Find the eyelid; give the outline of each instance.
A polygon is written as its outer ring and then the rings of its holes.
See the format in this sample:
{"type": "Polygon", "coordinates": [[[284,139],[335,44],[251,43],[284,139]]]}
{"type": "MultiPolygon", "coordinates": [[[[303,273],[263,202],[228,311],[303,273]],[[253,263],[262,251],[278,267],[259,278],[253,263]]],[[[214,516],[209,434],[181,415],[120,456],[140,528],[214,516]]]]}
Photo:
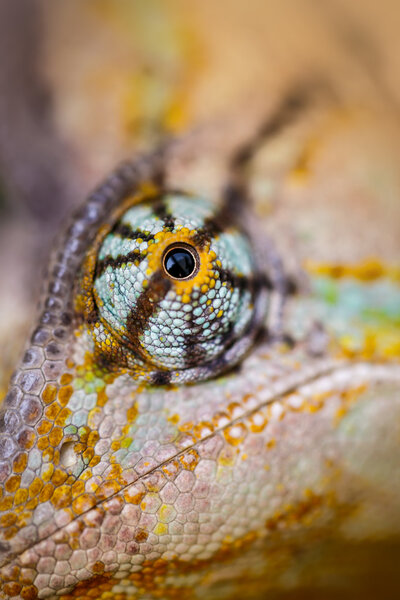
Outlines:
{"type": "Polygon", "coordinates": [[[268,293],[252,253],[251,246],[245,235],[230,222],[226,233],[221,226],[208,228],[208,218],[213,223],[214,205],[208,200],[183,192],[158,192],[154,189],[122,202],[111,219],[101,229],[84,262],[78,292],[76,305],[83,315],[102,363],[114,368],[127,368],[135,378],[152,381],[160,379],[159,371],[172,382],[184,382],[208,378],[228,369],[239,361],[250,348],[265,317],[268,303],[268,293]],[[186,248],[194,258],[195,268],[189,277],[173,278],[165,270],[165,258],[172,248],[186,248]],[[252,266],[247,276],[242,274],[241,258],[252,266]],[[144,223],[139,222],[141,213],[146,214],[144,223]],[[162,315],[165,322],[157,318],[158,311],[162,315]],[[103,267],[99,268],[99,256],[103,267]],[[143,213],[143,206],[149,208],[143,213]]]}

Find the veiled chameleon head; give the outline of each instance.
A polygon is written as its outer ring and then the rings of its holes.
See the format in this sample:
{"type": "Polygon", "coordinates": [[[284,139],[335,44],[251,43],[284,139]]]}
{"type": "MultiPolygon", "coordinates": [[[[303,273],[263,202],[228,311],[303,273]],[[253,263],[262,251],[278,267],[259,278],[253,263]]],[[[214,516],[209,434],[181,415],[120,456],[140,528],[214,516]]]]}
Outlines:
{"type": "Polygon", "coordinates": [[[126,367],[136,378],[161,383],[205,379],[236,364],[249,348],[264,319],[267,305],[266,278],[261,274],[249,238],[233,222],[231,216],[217,214],[214,204],[208,200],[179,192],[136,196],[125,204],[107,227],[102,229],[85,262],[77,297],[90,330],[96,354],[110,364],[126,367]]]}

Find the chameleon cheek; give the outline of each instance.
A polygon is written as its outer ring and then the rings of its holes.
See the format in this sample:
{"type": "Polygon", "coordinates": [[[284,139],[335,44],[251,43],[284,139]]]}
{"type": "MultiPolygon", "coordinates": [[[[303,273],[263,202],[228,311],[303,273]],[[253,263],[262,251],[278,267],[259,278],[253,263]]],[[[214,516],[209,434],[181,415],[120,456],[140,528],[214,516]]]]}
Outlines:
{"type": "Polygon", "coordinates": [[[259,310],[257,279],[258,273],[250,242],[244,233],[231,225],[226,231],[214,222],[215,206],[207,200],[180,193],[166,193],[160,197],[146,199],[127,208],[106,233],[102,232],[96,250],[86,262],[93,270],[82,279],[92,282],[82,303],[90,308],[91,317],[86,320],[98,353],[106,353],[105,361],[128,369],[136,379],[157,380],[157,373],[163,372],[163,381],[190,381],[207,378],[228,368],[239,360],[250,344],[265,314],[266,306],[265,293],[263,310],[259,310]],[[232,350],[240,340],[240,352],[232,350]]]}

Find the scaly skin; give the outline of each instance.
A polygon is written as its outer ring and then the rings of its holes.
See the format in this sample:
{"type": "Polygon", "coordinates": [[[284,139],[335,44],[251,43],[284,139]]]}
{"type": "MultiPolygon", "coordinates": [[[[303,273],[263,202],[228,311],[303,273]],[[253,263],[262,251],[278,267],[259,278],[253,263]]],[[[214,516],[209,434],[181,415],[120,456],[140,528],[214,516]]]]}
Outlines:
{"type": "Polygon", "coordinates": [[[374,586],[364,579],[372,564],[378,588],[389,597],[397,590],[395,561],[400,557],[399,455],[400,379],[400,291],[399,284],[400,218],[399,183],[386,158],[394,150],[390,131],[395,125],[384,122],[381,114],[358,112],[351,106],[318,98],[311,106],[272,108],[266,122],[276,124],[249,146],[255,156],[230,173],[232,157],[258,128],[259,115],[242,126],[235,120],[221,131],[194,134],[166,148],[165,155],[136,160],[123,168],[92,195],[73,221],[52,261],[42,311],[23,360],[13,376],[3,409],[0,443],[1,598],[86,598],[123,600],[165,598],[272,598],[286,590],[322,590],[323,594],[374,593],[374,586]],[[166,167],[166,185],[200,193],[218,203],[225,182],[247,177],[255,215],[247,223],[256,240],[270,237],[294,290],[275,290],[276,299],[270,305],[264,335],[236,370],[205,382],[176,386],[152,386],[134,381],[127,370],[109,370],[85,350],[73,289],[82,261],[98,231],[129,191],[152,179],[161,161],[166,167]],[[281,146],[279,177],[271,175],[278,142],[281,146]]]}

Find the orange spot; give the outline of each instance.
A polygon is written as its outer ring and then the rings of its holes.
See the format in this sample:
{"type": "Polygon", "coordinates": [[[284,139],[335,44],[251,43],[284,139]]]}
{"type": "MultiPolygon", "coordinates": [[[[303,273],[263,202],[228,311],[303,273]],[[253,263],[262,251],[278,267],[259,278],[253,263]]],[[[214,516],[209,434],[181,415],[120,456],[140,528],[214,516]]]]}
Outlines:
{"type": "Polygon", "coordinates": [[[80,480],[77,480],[72,486],[72,487],[71,491],[74,498],[75,498],[84,492],[85,488],[85,484],[84,481],[80,480]]]}
{"type": "Polygon", "coordinates": [[[49,445],[49,441],[47,437],[42,437],[38,440],[37,445],[38,449],[42,451],[46,449],[49,445]]]}
{"type": "Polygon", "coordinates": [[[72,510],[77,514],[81,514],[87,511],[92,508],[96,503],[96,499],[91,495],[86,493],[77,497],[72,503],[72,510]]]}
{"type": "Polygon", "coordinates": [[[22,600],[35,600],[38,596],[38,589],[33,585],[27,585],[22,588],[21,595],[22,600]]]}
{"type": "Polygon", "coordinates": [[[108,400],[108,398],[104,388],[97,392],[97,406],[102,407],[105,405],[108,400]]]}
{"type": "Polygon", "coordinates": [[[100,574],[104,572],[105,565],[104,564],[102,561],[96,561],[91,568],[92,572],[96,574],[100,574]]]}
{"type": "Polygon", "coordinates": [[[90,431],[87,441],[88,446],[93,447],[95,446],[100,437],[98,432],[94,430],[90,431]]]}
{"type": "Polygon", "coordinates": [[[60,469],[56,469],[53,474],[51,478],[51,480],[55,487],[57,487],[63,484],[66,480],[68,476],[65,472],[60,469]]]}
{"type": "Polygon", "coordinates": [[[239,423],[232,426],[228,427],[224,430],[224,436],[227,442],[233,446],[237,446],[242,443],[245,438],[247,434],[247,428],[243,423],[239,423]]]}
{"type": "Polygon", "coordinates": [[[16,491],[14,499],[14,506],[18,506],[25,503],[27,501],[28,497],[28,490],[26,489],[21,488],[16,491]]]}
{"type": "Polygon", "coordinates": [[[57,393],[57,387],[53,384],[47,384],[44,390],[43,389],[42,398],[44,403],[46,404],[50,404],[55,400],[57,393]]]}
{"type": "Polygon", "coordinates": [[[99,499],[103,499],[108,498],[113,495],[117,493],[121,488],[120,484],[116,481],[106,481],[100,485],[97,489],[96,494],[99,499]]]}
{"type": "Polygon", "coordinates": [[[55,425],[61,426],[64,425],[67,419],[71,414],[71,410],[67,408],[63,408],[55,420],[55,425]]]}
{"type": "Polygon", "coordinates": [[[138,505],[141,503],[145,495],[145,492],[138,492],[135,490],[129,490],[129,488],[124,491],[124,497],[127,503],[138,505]]]}
{"type": "Polygon", "coordinates": [[[251,416],[250,420],[250,424],[249,428],[251,432],[255,433],[259,433],[263,431],[268,421],[267,420],[266,416],[260,413],[256,413],[251,416]]]}
{"type": "Polygon", "coordinates": [[[21,591],[22,587],[19,583],[6,583],[4,586],[3,590],[5,594],[11,597],[14,597],[18,595],[21,591]]]}
{"type": "Polygon", "coordinates": [[[11,509],[13,505],[13,499],[11,496],[7,496],[0,501],[0,511],[2,511],[4,512],[11,509]]]}
{"type": "Polygon", "coordinates": [[[50,481],[54,471],[54,465],[50,464],[45,472],[42,473],[42,477],[41,475],[43,481],[46,482],[50,481]]]}
{"type": "Polygon", "coordinates": [[[60,411],[62,407],[57,403],[55,402],[48,406],[45,412],[45,416],[51,421],[55,421],[54,420],[60,411]]]}
{"type": "Polygon", "coordinates": [[[29,497],[32,498],[38,495],[41,490],[43,486],[43,481],[39,478],[35,478],[32,482],[29,487],[29,497]]]}
{"type": "Polygon", "coordinates": [[[2,516],[0,520],[3,527],[7,527],[11,526],[15,524],[17,520],[17,515],[16,515],[13,513],[7,513],[2,516]]]}
{"type": "Polygon", "coordinates": [[[48,434],[51,429],[53,425],[50,421],[44,420],[38,425],[37,429],[37,433],[42,436],[48,434]]]}
{"type": "Polygon", "coordinates": [[[143,529],[139,529],[136,533],[134,537],[135,541],[139,542],[143,542],[147,540],[148,538],[148,532],[147,532],[143,529]]]}
{"type": "Polygon", "coordinates": [[[49,437],[50,444],[54,447],[58,445],[63,437],[63,432],[61,428],[59,427],[55,427],[57,428],[53,428],[50,432],[49,437]]]}
{"type": "Polygon", "coordinates": [[[60,380],[60,384],[63,386],[70,384],[72,382],[73,378],[72,374],[68,373],[65,373],[61,376],[60,380]]]}
{"type": "Polygon", "coordinates": [[[67,485],[63,485],[57,488],[56,488],[52,496],[51,501],[53,505],[57,508],[63,508],[67,507],[71,505],[71,487],[67,485]]]}
{"type": "Polygon", "coordinates": [[[187,450],[183,455],[179,456],[179,461],[185,469],[193,471],[196,467],[199,461],[199,456],[197,452],[197,451],[192,448],[192,449],[187,450]]]}
{"type": "Polygon", "coordinates": [[[48,501],[52,496],[53,495],[54,487],[52,483],[47,483],[44,487],[40,493],[39,497],[39,501],[42,503],[48,501]]]}
{"type": "Polygon", "coordinates": [[[26,510],[32,511],[37,507],[38,503],[39,503],[37,498],[33,498],[27,502],[25,506],[26,510]]]}
{"type": "Polygon", "coordinates": [[[62,406],[65,406],[68,402],[73,392],[73,389],[71,385],[67,386],[61,387],[58,393],[58,398],[62,406]]]}
{"type": "Polygon", "coordinates": [[[21,473],[25,470],[27,463],[27,454],[23,453],[21,453],[14,459],[13,464],[13,471],[16,473],[21,473]]]}

